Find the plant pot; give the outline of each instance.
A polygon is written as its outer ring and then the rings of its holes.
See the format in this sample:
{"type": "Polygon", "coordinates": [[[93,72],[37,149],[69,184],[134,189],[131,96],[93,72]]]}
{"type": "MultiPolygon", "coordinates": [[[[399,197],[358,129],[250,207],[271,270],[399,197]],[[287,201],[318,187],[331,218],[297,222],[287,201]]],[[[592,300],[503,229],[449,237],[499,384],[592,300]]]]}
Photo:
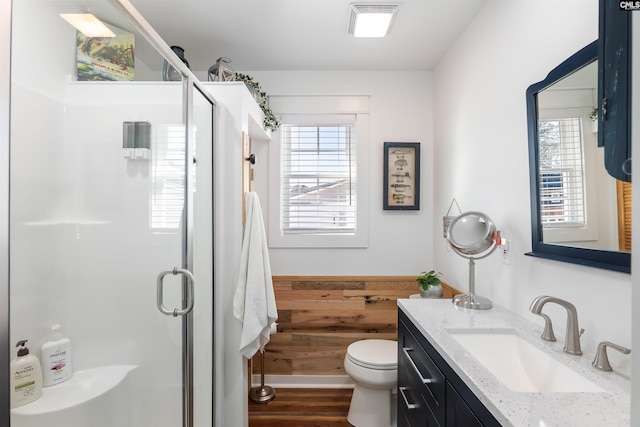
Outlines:
{"type": "Polygon", "coordinates": [[[422,298],[441,298],[443,294],[442,286],[440,285],[436,285],[438,286],[431,286],[426,290],[422,289],[421,287],[419,288],[420,294],[422,298]]]}

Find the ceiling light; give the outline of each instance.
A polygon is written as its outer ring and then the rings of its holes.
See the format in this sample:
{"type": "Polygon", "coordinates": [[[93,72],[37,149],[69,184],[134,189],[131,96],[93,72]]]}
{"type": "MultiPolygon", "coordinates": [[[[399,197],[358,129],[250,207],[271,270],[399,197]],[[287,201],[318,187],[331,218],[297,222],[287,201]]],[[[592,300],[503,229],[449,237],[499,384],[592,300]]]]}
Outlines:
{"type": "Polygon", "coordinates": [[[116,37],[116,35],[102,22],[92,14],[61,14],[59,15],[87,37],[116,37]]]}
{"type": "Polygon", "coordinates": [[[350,13],[349,28],[348,32],[356,37],[384,37],[390,32],[398,10],[398,5],[370,4],[352,4],[350,7],[350,13]]]}

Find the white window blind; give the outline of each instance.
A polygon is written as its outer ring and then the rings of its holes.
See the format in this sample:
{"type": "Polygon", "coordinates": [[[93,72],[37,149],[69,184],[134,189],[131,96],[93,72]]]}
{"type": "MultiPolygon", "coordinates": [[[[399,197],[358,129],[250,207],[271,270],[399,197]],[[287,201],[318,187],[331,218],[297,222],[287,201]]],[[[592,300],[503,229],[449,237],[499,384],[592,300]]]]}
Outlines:
{"type": "Polygon", "coordinates": [[[309,123],[287,124],[284,120],[281,128],[282,152],[282,184],[281,191],[282,233],[287,234],[306,233],[304,234],[354,233],[356,229],[356,144],[355,125],[335,122],[328,125],[326,118],[309,123]]]}
{"type": "Polygon", "coordinates": [[[539,183],[541,220],[543,227],[564,226],[584,226],[586,221],[585,205],[582,127],[580,118],[562,118],[564,119],[545,120],[539,122],[539,183]]]}
{"type": "Polygon", "coordinates": [[[174,230],[178,228],[183,214],[185,190],[185,125],[161,125],[155,125],[155,136],[152,151],[151,171],[152,181],[150,217],[151,229],[174,230]]]}

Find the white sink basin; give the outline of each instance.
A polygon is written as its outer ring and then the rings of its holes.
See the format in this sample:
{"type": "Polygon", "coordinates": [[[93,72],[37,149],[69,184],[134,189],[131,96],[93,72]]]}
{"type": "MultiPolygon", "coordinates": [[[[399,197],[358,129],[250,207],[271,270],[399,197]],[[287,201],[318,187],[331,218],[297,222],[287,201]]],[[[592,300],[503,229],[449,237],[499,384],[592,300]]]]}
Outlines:
{"type": "Polygon", "coordinates": [[[451,333],[452,337],[458,342],[509,389],[516,392],[605,392],[603,389],[578,373],[518,336],[515,331],[503,333],[451,333]]]}

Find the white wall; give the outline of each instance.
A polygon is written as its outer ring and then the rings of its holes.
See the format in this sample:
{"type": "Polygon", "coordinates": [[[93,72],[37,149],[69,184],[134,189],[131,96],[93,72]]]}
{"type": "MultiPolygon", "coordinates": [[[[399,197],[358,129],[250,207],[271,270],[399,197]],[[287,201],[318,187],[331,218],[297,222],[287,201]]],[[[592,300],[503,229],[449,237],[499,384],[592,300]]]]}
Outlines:
{"type": "MultiPolygon", "coordinates": [[[[246,426],[248,422],[248,372],[246,360],[239,353],[242,323],[233,316],[233,302],[239,270],[243,231],[242,216],[242,133],[254,128],[256,119],[250,119],[261,114],[258,107],[242,84],[224,84],[207,82],[202,85],[217,99],[214,149],[214,198],[214,317],[215,333],[214,337],[215,363],[215,426],[246,426]]],[[[267,137],[262,131],[255,139],[254,145],[267,137]]]]}
{"type": "MultiPolygon", "coordinates": [[[[631,277],[626,274],[523,256],[531,249],[529,185],[525,92],[528,86],[543,79],[549,71],[569,56],[597,38],[598,1],[532,1],[490,0],[435,70],[435,154],[436,180],[433,229],[441,227],[440,215],[444,214],[452,198],[456,197],[464,210],[479,210],[487,213],[511,242],[510,264],[503,264],[499,253],[477,263],[476,292],[536,322],[543,321],[527,311],[531,302],[537,295],[548,294],[569,300],[577,306],[580,327],[586,330],[582,338],[583,351],[592,353],[599,341],[609,340],[631,348],[631,277]]],[[[466,291],[468,282],[466,261],[446,249],[442,238],[434,241],[435,265],[452,285],[466,291]]],[[[566,318],[563,308],[548,306],[544,308],[552,317],[557,332],[563,335],[566,318]]],[[[630,357],[611,354],[613,369],[629,369],[630,357]]]]}
{"type": "MultiPolygon", "coordinates": [[[[369,95],[369,177],[357,176],[368,181],[369,203],[365,207],[369,216],[369,246],[365,249],[292,249],[270,248],[270,257],[273,275],[415,275],[432,266],[433,216],[432,204],[433,196],[433,140],[432,75],[428,72],[377,72],[249,71],[268,94],[279,95],[346,95],[369,95]],[[383,142],[421,142],[421,209],[417,211],[386,211],[382,210],[383,156],[383,142]]],[[[254,189],[260,194],[266,221],[271,220],[267,215],[268,179],[277,179],[279,171],[270,171],[266,161],[269,157],[269,144],[279,144],[278,140],[266,144],[253,144],[253,150],[258,159],[254,171],[254,189]]]]}

